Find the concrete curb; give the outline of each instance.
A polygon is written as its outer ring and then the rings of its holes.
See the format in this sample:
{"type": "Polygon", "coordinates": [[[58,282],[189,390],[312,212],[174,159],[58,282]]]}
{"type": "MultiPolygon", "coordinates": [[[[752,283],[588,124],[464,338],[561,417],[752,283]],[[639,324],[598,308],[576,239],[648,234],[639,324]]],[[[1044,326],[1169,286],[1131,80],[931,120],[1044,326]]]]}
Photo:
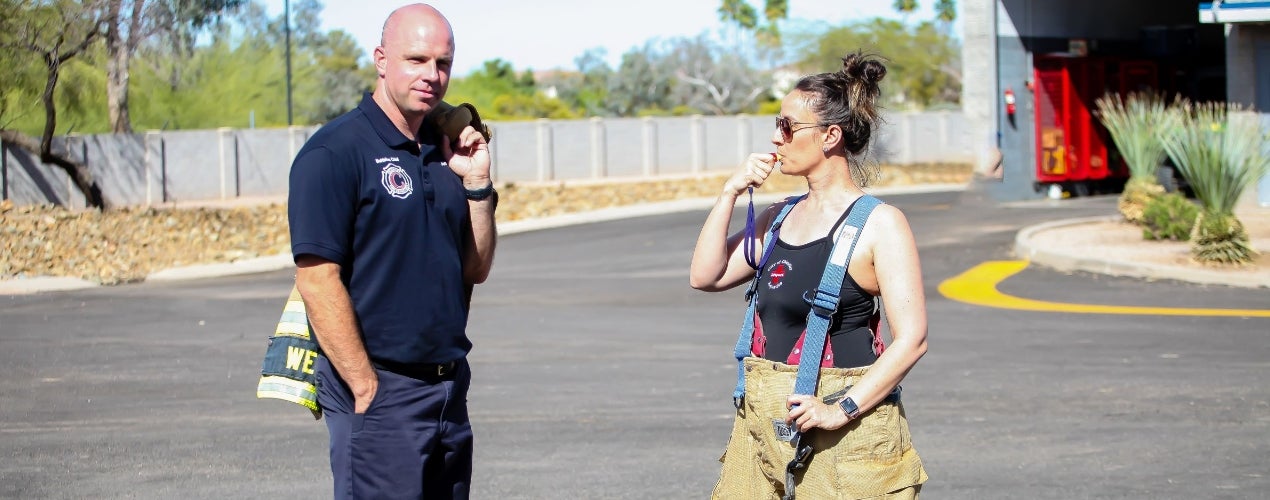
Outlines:
{"type": "MultiPolygon", "coordinates": [[[[716,198],[693,198],[616,207],[585,212],[499,223],[499,235],[508,235],[546,229],[630,218],[708,209],[714,204],[716,198]]],[[[294,267],[291,254],[278,254],[223,263],[193,265],[159,270],[147,276],[144,281],[172,281],[230,276],[275,271],[294,267]]],[[[26,294],[47,291],[75,290],[100,286],[96,283],[80,279],[59,277],[35,277],[0,281],[0,295],[26,294]]],[[[868,189],[870,193],[879,196],[965,190],[967,186],[963,184],[928,184],[924,185],[868,189]]],[[[797,193],[761,193],[754,196],[755,204],[765,206],[797,193]]],[[[743,196],[737,203],[745,203],[749,199],[743,196]]]]}
{"type": "Polygon", "coordinates": [[[0,295],[21,295],[49,291],[66,291],[97,287],[99,284],[82,279],[67,277],[56,277],[38,276],[40,277],[23,278],[7,280],[0,280],[0,295]]]}
{"type": "Polygon", "coordinates": [[[1206,285],[1221,285],[1251,288],[1260,288],[1269,286],[1261,276],[1224,272],[1212,270],[1120,260],[1072,251],[1057,251],[1035,246],[1032,242],[1035,234],[1045,231],[1074,226],[1120,220],[1120,216],[1101,216],[1054,221],[1030,226],[1019,231],[1016,235],[1013,253],[1019,258],[1064,272],[1079,271],[1116,276],[1141,278],[1151,280],[1166,279],[1206,285]]]}
{"type": "Polygon", "coordinates": [[[151,274],[146,277],[146,281],[172,281],[256,273],[278,270],[295,266],[291,254],[278,254],[256,258],[242,259],[234,262],[196,265],[165,269],[151,274]]]}

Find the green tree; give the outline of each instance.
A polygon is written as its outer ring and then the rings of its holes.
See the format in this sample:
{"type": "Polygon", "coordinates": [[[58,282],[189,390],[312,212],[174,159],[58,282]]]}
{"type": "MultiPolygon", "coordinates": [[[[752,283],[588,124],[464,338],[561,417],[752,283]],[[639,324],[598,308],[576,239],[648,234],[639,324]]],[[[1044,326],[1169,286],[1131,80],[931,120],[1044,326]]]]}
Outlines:
{"type": "Polygon", "coordinates": [[[471,72],[465,77],[452,79],[446,95],[446,100],[453,103],[467,102],[472,104],[482,111],[484,118],[497,119],[494,112],[494,100],[501,95],[531,95],[534,89],[521,87],[522,81],[518,78],[514,68],[510,62],[497,58],[483,62],[481,67],[471,72]]]}
{"type": "Polygon", "coordinates": [[[744,32],[752,32],[762,45],[773,47],[779,45],[781,38],[778,21],[788,18],[788,0],[765,0],[763,11],[764,22],[760,24],[757,10],[746,0],[724,0],[717,10],[721,21],[730,25],[734,25],[744,32]]]}
{"type": "Polygon", "coordinates": [[[623,54],[621,62],[609,83],[607,107],[612,114],[619,116],[636,116],[646,112],[659,112],[673,108],[671,98],[672,74],[662,65],[658,64],[660,57],[653,42],[647,42],[642,48],[634,48],[623,54]]]}
{"type": "Polygon", "coordinates": [[[196,51],[177,86],[169,90],[166,96],[169,106],[162,111],[169,117],[165,121],[173,128],[211,128],[227,126],[244,128],[250,125],[253,118],[256,124],[267,127],[286,125],[285,92],[285,72],[281,48],[267,43],[232,43],[230,39],[222,38],[196,51]]]}
{"type": "Polygon", "coordinates": [[[464,77],[452,80],[445,99],[451,103],[468,102],[480,109],[484,119],[507,120],[543,118],[572,118],[578,116],[565,103],[556,98],[544,95],[538,91],[532,70],[517,72],[510,62],[500,59],[493,59],[484,62],[481,68],[464,77]]]}
{"type": "Polygon", "coordinates": [[[605,49],[593,47],[574,59],[577,70],[550,73],[538,84],[538,88],[549,95],[553,95],[578,114],[585,116],[605,116],[611,114],[605,105],[608,94],[608,83],[614,73],[605,61],[605,49]]]}
{"type": "MultiPolygon", "coordinates": [[[[210,1],[145,0],[145,16],[143,25],[157,21],[161,7],[186,22],[173,21],[146,37],[137,39],[135,52],[129,60],[128,94],[146,96],[126,101],[131,128],[153,129],[278,126],[287,125],[285,91],[284,28],[282,15],[269,17],[259,2],[248,2],[222,15],[213,15],[204,10],[180,10],[217,3],[210,1]]],[[[322,123],[352,108],[375,81],[373,67],[349,34],[338,31],[323,32],[320,28],[321,3],[314,0],[293,0],[295,33],[293,59],[297,124],[322,123]]],[[[105,44],[93,43],[60,67],[61,78],[53,97],[57,119],[56,133],[78,132],[92,133],[113,131],[107,87],[112,56],[105,44]]],[[[43,116],[29,102],[39,103],[44,80],[45,63],[23,51],[0,51],[0,58],[11,70],[4,74],[0,95],[0,127],[38,134],[44,125],[43,116]]],[[[0,2],[0,6],[18,13],[4,16],[0,24],[15,27],[33,2],[0,2]]],[[[21,29],[0,31],[0,44],[14,42],[21,29]]],[[[109,13],[111,0],[101,0],[99,12],[109,13]]],[[[122,2],[121,7],[136,6],[122,2]]]]}
{"type": "Polygon", "coordinates": [[[578,118],[578,115],[559,99],[551,98],[541,93],[535,93],[531,95],[519,94],[507,94],[496,97],[493,102],[491,116],[503,119],[526,119],[530,118],[571,119],[578,118]]]}
{"type": "Polygon", "coordinates": [[[758,19],[757,11],[746,0],[724,0],[718,10],[721,21],[733,23],[745,29],[753,30],[757,25],[758,19]]]}
{"type": "Polygon", "coordinates": [[[296,104],[298,117],[302,123],[323,123],[335,118],[357,105],[364,93],[372,89],[377,76],[372,63],[362,64],[362,51],[352,36],[341,30],[334,30],[316,38],[313,45],[304,48],[309,57],[301,68],[295,94],[304,98],[296,104]]]}
{"type": "Polygon", "coordinates": [[[577,108],[591,115],[604,114],[604,104],[607,98],[607,83],[612,77],[613,71],[604,60],[605,54],[604,49],[593,49],[574,59],[580,75],[580,83],[572,101],[577,108]]]}
{"type": "Polygon", "coordinates": [[[936,20],[950,24],[955,21],[956,17],[955,0],[937,0],[935,6],[936,20]]]}
{"type": "Polygon", "coordinates": [[[43,88],[39,94],[44,113],[42,130],[38,142],[25,135],[13,130],[0,131],[0,135],[6,140],[37,155],[44,162],[56,165],[64,170],[84,196],[88,205],[105,211],[113,205],[101,191],[92,174],[86,166],[52,150],[52,138],[57,126],[58,109],[56,100],[58,84],[64,69],[72,60],[83,55],[88,48],[103,35],[107,19],[104,13],[104,5],[98,2],[76,2],[68,0],[46,1],[17,0],[5,2],[5,16],[0,21],[0,49],[16,51],[18,65],[35,58],[44,68],[43,88]]]}
{"type": "Polygon", "coordinates": [[[229,22],[212,25],[204,41],[188,47],[147,46],[140,56],[148,63],[140,66],[133,90],[149,97],[134,108],[134,121],[145,128],[184,129],[192,128],[247,127],[253,123],[263,127],[286,126],[285,72],[281,16],[274,20],[265,16],[262,6],[253,2],[244,6],[229,22]]]}
{"type": "Polygon", "coordinates": [[[952,26],[957,17],[954,0],[937,0],[935,7],[936,16],[934,22],[943,34],[951,36],[952,30],[952,26]]]}
{"type": "Polygon", "coordinates": [[[658,64],[673,72],[672,93],[674,107],[685,107],[711,115],[731,114],[752,111],[756,108],[756,100],[769,88],[770,78],[751,67],[749,63],[740,53],[726,50],[703,36],[692,39],[683,38],[667,41],[663,59],[658,64]]]}
{"type": "Polygon", "coordinates": [[[37,107],[28,103],[39,103],[39,91],[44,79],[43,70],[32,55],[21,49],[23,41],[19,39],[14,29],[26,14],[19,3],[9,0],[0,1],[0,33],[0,52],[0,66],[6,69],[0,72],[0,130],[7,129],[23,130],[20,125],[16,125],[20,120],[27,119],[37,107]]]}
{"type": "Polygon", "coordinates": [[[594,48],[575,60],[578,71],[549,75],[542,86],[552,91],[565,103],[587,116],[630,116],[702,114],[729,114],[756,110],[758,98],[770,87],[770,77],[752,66],[751,61],[735,48],[718,44],[704,34],[694,38],[654,39],[625,53],[617,69],[610,69],[604,61],[604,52],[594,48]]]}
{"type": "Polygon", "coordinates": [[[841,70],[841,57],[848,52],[859,49],[884,56],[888,67],[888,76],[883,82],[883,94],[902,107],[918,109],[943,104],[959,103],[961,81],[960,72],[959,47],[951,37],[943,33],[930,22],[924,22],[915,27],[909,28],[899,21],[876,18],[807,35],[796,44],[804,56],[796,63],[800,70],[808,73],[841,70]]]}
{"type": "MultiPolygon", "coordinates": [[[[284,20],[282,16],[269,17],[260,4],[253,2],[244,5],[231,16],[208,25],[202,42],[192,45],[185,45],[182,33],[160,38],[166,43],[145,44],[139,52],[140,65],[132,89],[148,96],[144,101],[134,104],[134,122],[148,128],[211,128],[224,126],[239,127],[274,127],[287,125],[284,20]]],[[[375,79],[373,67],[363,51],[348,34],[338,30],[324,33],[320,28],[321,2],[305,0],[292,2],[292,49],[294,122],[301,125],[325,122],[355,107],[363,92],[370,89],[375,79]]]]}
{"type": "MultiPolygon", "coordinates": [[[[297,122],[305,124],[323,123],[341,115],[357,105],[362,95],[373,87],[376,76],[372,61],[362,56],[365,52],[351,35],[341,30],[326,32],[321,30],[321,12],[324,6],[317,0],[293,1],[292,55],[295,113],[297,122]]],[[[273,45],[281,45],[285,51],[285,36],[278,37],[276,23],[271,23],[268,33],[273,45]]]]}
{"type": "MultiPolygon", "coordinates": [[[[757,10],[745,0],[723,0],[721,5],[717,11],[722,21],[736,25],[746,30],[764,29],[764,25],[760,25],[757,10]]],[[[788,0],[764,0],[763,18],[766,26],[776,32],[775,25],[779,20],[787,18],[788,12],[788,0]]]]}
{"type": "Polygon", "coordinates": [[[893,9],[900,13],[906,22],[913,13],[917,10],[918,6],[917,0],[893,0],[892,5],[893,9]]]}
{"type": "MultiPolygon", "coordinates": [[[[374,66],[365,52],[349,34],[340,30],[325,32],[321,29],[322,2],[316,0],[293,0],[291,4],[291,55],[294,120],[296,124],[314,124],[329,121],[356,106],[363,93],[371,89],[375,80],[374,66]]],[[[251,35],[252,43],[276,48],[277,58],[269,62],[283,68],[281,85],[282,99],[278,102],[285,103],[286,77],[285,73],[286,19],[282,17],[269,18],[261,11],[244,16],[242,23],[251,35]]]]}
{"type": "Polygon", "coordinates": [[[106,98],[109,111],[110,129],[116,133],[132,132],[129,103],[129,87],[132,59],[143,42],[161,33],[195,33],[208,23],[216,21],[225,12],[242,4],[244,0],[184,0],[174,1],[152,0],[106,0],[107,29],[105,34],[106,56],[105,60],[106,82],[106,98]]]}

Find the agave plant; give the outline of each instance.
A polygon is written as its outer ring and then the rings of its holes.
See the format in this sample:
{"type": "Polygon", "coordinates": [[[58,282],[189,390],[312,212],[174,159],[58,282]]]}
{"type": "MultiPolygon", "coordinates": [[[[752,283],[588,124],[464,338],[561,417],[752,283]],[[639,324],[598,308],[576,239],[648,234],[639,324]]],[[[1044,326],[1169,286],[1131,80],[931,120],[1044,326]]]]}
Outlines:
{"type": "Polygon", "coordinates": [[[1110,133],[1114,143],[1129,168],[1130,177],[1118,202],[1119,212],[1130,222],[1141,225],[1146,205],[1154,198],[1163,194],[1165,190],[1157,181],[1156,170],[1167,155],[1159,138],[1160,131],[1169,128],[1169,120],[1175,119],[1176,114],[1169,113],[1164,100],[1154,93],[1131,93],[1124,101],[1116,94],[1110,94],[1095,100],[1100,120],[1110,133]]]}
{"type": "Polygon", "coordinates": [[[1250,240],[1242,224],[1233,213],[1240,195],[1270,170],[1270,158],[1265,152],[1267,138],[1256,115],[1243,111],[1236,105],[1220,103],[1194,105],[1183,105],[1173,108],[1177,118],[1169,123],[1168,128],[1161,136],[1165,149],[1189,184],[1200,203],[1201,209],[1191,233],[1191,252],[1199,262],[1240,264],[1252,262],[1257,255],[1250,245],[1250,240]]]}

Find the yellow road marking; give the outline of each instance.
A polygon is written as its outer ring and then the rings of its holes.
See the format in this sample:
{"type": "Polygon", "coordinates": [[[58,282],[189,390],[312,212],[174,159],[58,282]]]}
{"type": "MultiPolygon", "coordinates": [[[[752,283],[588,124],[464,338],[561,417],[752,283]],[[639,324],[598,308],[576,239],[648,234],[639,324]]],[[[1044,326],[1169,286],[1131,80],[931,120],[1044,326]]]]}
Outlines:
{"type": "Polygon", "coordinates": [[[987,261],[941,283],[938,288],[940,293],[950,299],[971,304],[1005,309],[1096,314],[1195,316],[1270,317],[1270,309],[1223,309],[1120,306],[1051,302],[1028,299],[1004,294],[997,289],[997,284],[1026,268],[1029,261],[987,261]]]}

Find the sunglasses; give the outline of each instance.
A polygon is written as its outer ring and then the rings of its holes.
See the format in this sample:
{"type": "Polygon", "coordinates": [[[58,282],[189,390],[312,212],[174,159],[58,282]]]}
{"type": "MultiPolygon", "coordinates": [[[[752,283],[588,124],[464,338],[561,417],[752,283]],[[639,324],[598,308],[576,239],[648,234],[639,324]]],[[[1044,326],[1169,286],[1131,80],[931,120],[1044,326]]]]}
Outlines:
{"type": "Polygon", "coordinates": [[[824,126],[822,124],[814,122],[801,122],[793,121],[783,116],[776,116],[776,127],[781,133],[784,140],[788,141],[792,140],[794,132],[808,128],[824,126]],[[802,127],[795,128],[796,125],[806,125],[802,127]]]}

